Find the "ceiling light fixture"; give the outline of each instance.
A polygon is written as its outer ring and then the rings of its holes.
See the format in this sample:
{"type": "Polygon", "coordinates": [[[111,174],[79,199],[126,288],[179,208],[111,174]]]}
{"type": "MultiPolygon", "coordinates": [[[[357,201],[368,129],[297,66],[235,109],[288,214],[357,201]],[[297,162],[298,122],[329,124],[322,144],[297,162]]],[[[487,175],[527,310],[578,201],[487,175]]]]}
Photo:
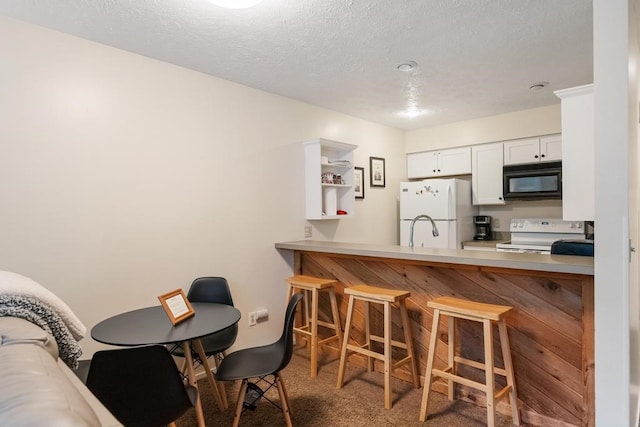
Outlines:
{"type": "Polygon", "coordinates": [[[232,9],[242,9],[251,7],[256,5],[263,0],[207,0],[211,3],[217,6],[232,9]]]}
{"type": "Polygon", "coordinates": [[[427,114],[429,111],[419,108],[420,101],[419,90],[419,83],[417,79],[418,74],[417,69],[418,65],[417,62],[408,60],[409,61],[404,61],[396,65],[396,69],[406,74],[406,82],[404,85],[404,95],[406,98],[406,108],[402,111],[396,113],[398,116],[411,119],[427,114]]]}
{"type": "Polygon", "coordinates": [[[429,113],[429,111],[424,109],[413,108],[409,108],[405,110],[397,113],[399,117],[400,116],[406,118],[410,118],[410,119],[425,115],[429,113]]]}

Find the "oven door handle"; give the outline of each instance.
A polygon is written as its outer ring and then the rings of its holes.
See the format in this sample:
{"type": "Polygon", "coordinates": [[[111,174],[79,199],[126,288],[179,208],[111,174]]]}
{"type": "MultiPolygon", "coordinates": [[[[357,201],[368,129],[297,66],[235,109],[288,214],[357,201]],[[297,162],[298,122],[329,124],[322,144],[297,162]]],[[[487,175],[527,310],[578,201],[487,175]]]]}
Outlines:
{"type": "Polygon", "coordinates": [[[550,250],[535,249],[517,248],[497,248],[496,250],[499,252],[520,253],[541,254],[550,254],[550,250]]]}

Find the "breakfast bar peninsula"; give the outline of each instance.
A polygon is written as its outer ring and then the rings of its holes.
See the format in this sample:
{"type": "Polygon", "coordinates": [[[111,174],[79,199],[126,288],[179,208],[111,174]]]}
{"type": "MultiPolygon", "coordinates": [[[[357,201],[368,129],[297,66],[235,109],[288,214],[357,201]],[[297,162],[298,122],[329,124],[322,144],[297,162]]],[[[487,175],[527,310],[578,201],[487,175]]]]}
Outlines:
{"type": "MultiPolygon", "coordinates": [[[[345,288],[359,283],[411,291],[408,306],[416,355],[419,361],[420,376],[424,377],[433,311],[426,306],[428,301],[441,296],[451,296],[480,302],[512,306],[507,322],[522,421],[528,425],[551,426],[594,426],[594,278],[593,257],[530,254],[444,249],[411,248],[392,245],[379,245],[304,240],[274,244],[292,262],[294,273],[335,279],[341,317],[344,322],[347,300],[342,294],[345,288]]],[[[455,345],[465,358],[483,361],[483,334],[472,321],[457,323],[459,341],[455,345]]],[[[457,386],[455,398],[484,405],[484,394],[466,386],[457,386]]],[[[445,367],[447,358],[446,326],[441,326],[435,366],[445,367]]],[[[461,365],[458,371],[465,376],[482,382],[483,372],[461,365]]],[[[364,323],[361,318],[356,320],[356,340],[363,343],[364,323]]],[[[436,381],[432,389],[446,394],[446,383],[436,381]]],[[[509,414],[508,402],[502,401],[497,407],[498,412],[509,414]]],[[[394,336],[401,336],[399,315],[394,321],[394,336]]],[[[393,374],[401,378],[409,378],[409,372],[399,370],[393,374]]],[[[382,326],[375,311],[372,315],[374,327],[382,326]]],[[[496,376],[496,384],[502,386],[502,377],[496,376]]]]}

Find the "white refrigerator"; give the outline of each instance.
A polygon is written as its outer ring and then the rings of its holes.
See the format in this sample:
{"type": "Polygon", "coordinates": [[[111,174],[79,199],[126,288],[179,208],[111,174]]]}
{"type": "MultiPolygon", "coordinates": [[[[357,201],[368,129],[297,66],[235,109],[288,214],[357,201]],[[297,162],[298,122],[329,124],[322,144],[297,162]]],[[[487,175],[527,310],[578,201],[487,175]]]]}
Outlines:
{"type": "Polygon", "coordinates": [[[437,248],[461,248],[461,242],[472,240],[475,233],[473,217],[477,213],[477,209],[472,204],[471,183],[464,179],[429,179],[421,181],[401,182],[400,189],[400,246],[409,246],[411,221],[419,215],[429,215],[433,220],[439,235],[434,237],[432,231],[432,223],[427,219],[420,219],[415,222],[413,236],[414,247],[437,248]]]}

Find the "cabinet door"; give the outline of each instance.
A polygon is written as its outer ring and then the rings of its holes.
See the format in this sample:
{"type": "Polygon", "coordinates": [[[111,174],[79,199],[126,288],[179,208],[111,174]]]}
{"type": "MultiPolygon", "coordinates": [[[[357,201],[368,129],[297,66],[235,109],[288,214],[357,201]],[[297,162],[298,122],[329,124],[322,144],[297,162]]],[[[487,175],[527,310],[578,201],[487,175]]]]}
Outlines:
{"type": "Polygon", "coordinates": [[[470,147],[413,153],[407,155],[407,175],[409,179],[416,178],[422,178],[469,174],[471,173],[471,151],[470,147]]]}
{"type": "Polygon", "coordinates": [[[484,144],[471,147],[472,157],[472,192],[474,205],[494,205],[505,204],[503,197],[502,169],[503,165],[503,143],[492,143],[490,144],[484,144]]]}
{"type": "Polygon", "coordinates": [[[577,221],[594,221],[595,201],[594,197],[595,187],[595,178],[594,131],[593,127],[594,115],[593,85],[586,85],[555,92],[561,99],[561,110],[563,149],[564,154],[563,165],[563,196],[562,204],[564,220],[577,221]]]}
{"type": "Polygon", "coordinates": [[[471,174],[471,148],[468,147],[454,149],[440,150],[438,158],[438,168],[441,175],[454,175],[471,174]]]}
{"type": "Polygon", "coordinates": [[[555,161],[562,160],[562,138],[560,134],[554,135],[548,135],[540,137],[540,162],[551,161],[555,161]]]}
{"type": "Polygon", "coordinates": [[[426,151],[428,152],[411,153],[407,155],[407,175],[409,179],[416,178],[421,178],[437,176],[438,174],[437,152],[433,151],[426,151]]]}
{"type": "Polygon", "coordinates": [[[504,164],[507,165],[539,162],[540,158],[540,146],[538,137],[531,138],[525,138],[516,140],[506,141],[503,143],[504,147],[504,164]]]}

